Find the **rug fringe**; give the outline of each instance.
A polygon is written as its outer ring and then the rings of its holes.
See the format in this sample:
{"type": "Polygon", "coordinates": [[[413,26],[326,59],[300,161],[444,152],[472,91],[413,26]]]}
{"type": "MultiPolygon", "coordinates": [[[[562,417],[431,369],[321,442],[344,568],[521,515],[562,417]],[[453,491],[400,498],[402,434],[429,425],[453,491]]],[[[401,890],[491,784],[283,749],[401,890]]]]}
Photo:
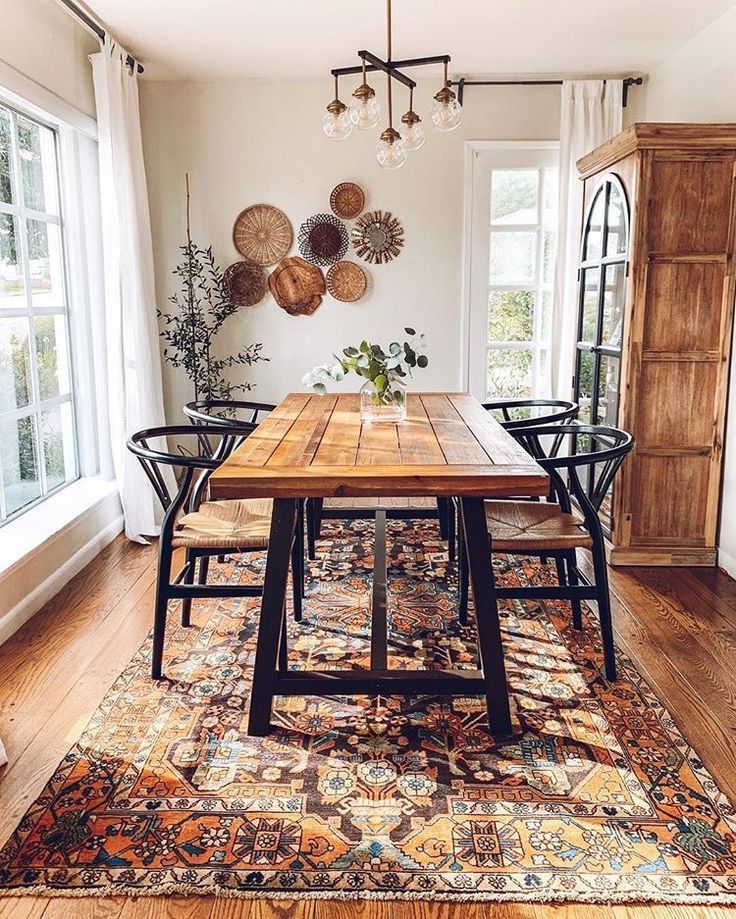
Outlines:
{"type": "Polygon", "coordinates": [[[342,891],[234,890],[214,887],[206,888],[187,884],[171,883],[153,888],[141,888],[111,885],[87,889],[65,889],[45,885],[17,888],[0,888],[0,901],[7,897],[50,897],[55,898],[116,897],[132,898],[168,896],[208,896],[217,899],[236,899],[249,900],[260,899],[290,901],[296,900],[375,901],[411,901],[501,903],[586,903],[606,905],[629,904],[712,906],[736,906],[736,892],[685,896],[677,893],[643,897],[635,892],[577,894],[570,896],[563,892],[532,891],[526,892],[495,892],[485,891],[480,893],[423,891],[409,892],[357,891],[342,891]]]}

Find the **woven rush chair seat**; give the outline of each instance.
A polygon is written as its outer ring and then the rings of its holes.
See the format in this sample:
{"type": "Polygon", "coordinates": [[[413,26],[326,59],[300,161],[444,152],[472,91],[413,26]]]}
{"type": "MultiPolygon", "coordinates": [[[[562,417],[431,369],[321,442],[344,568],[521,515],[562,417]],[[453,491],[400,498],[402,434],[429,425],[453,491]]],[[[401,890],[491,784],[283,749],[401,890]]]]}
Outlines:
{"type": "Polygon", "coordinates": [[[558,503],[545,502],[499,500],[485,502],[486,523],[494,551],[514,552],[577,548],[591,548],[592,540],[588,532],[581,528],[583,518],[573,513],[565,513],[558,503]]]}
{"type": "Polygon", "coordinates": [[[235,500],[203,502],[197,511],[185,514],[179,520],[173,535],[172,544],[174,548],[191,548],[234,549],[241,548],[256,549],[268,547],[272,509],[272,499],[245,499],[235,500]]]}

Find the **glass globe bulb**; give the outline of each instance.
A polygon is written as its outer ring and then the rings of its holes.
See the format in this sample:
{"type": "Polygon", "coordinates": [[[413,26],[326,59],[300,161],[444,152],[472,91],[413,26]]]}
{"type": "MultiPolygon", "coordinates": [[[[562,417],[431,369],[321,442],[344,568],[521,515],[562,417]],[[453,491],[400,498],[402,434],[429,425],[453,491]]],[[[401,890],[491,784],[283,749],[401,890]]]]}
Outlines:
{"type": "Polygon", "coordinates": [[[404,141],[399,136],[392,141],[381,139],[376,146],[376,152],[377,160],[380,166],[385,169],[398,169],[406,162],[406,146],[404,141]]]}
{"type": "Polygon", "coordinates": [[[423,125],[420,119],[413,123],[403,123],[400,132],[404,144],[407,151],[412,151],[420,149],[423,145],[425,141],[425,134],[423,125]]]}
{"type": "Polygon", "coordinates": [[[350,134],[353,126],[346,108],[339,112],[335,112],[327,111],[323,118],[323,131],[328,138],[336,142],[340,142],[347,138],[350,134]]]}
{"type": "Polygon", "coordinates": [[[351,122],[361,130],[365,130],[375,128],[381,120],[381,108],[377,99],[374,95],[369,97],[352,97],[348,107],[351,122]]]}
{"type": "Polygon", "coordinates": [[[462,119],[462,107],[455,98],[438,100],[436,96],[432,104],[431,119],[435,127],[441,131],[451,131],[458,127],[462,119]]]}

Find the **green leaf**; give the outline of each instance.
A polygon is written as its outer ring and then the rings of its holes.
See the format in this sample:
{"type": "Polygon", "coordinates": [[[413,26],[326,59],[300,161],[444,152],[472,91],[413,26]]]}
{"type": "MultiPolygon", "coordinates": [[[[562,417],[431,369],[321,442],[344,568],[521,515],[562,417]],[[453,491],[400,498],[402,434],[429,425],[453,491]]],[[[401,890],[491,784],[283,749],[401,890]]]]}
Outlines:
{"type": "Polygon", "coordinates": [[[404,330],[407,334],[412,336],[416,334],[416,332],[413,328],[407,327],[405,327],[404,330]]]}
{"type": "Polygon", "coordinates": [[[373,381],[376,388],[379,393],[383,393],[386,389],[388,385],[388,381],[385,375],[379,374],[373,381]]]}
{"type": "Polygon", "coordinates": [[[426,355],[422,354],[417,357],[416,365],[420,368],[427,368],[429,361],[426,355]]]}

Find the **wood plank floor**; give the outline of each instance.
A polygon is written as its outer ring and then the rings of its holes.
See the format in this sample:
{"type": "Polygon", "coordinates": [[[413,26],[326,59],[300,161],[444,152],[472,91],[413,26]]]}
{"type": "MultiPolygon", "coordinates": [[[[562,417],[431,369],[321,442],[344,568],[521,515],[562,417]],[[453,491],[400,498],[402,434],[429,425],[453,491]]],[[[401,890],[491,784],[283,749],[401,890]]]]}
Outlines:
{"type": "MultiPolygon", "coordinates": [[[[110,685],[145,638],[151,623],[156,549],[128,543],[121,537],[111,544],[27,625],[0,648],[0,729],[11,763],[0,775],[0,845],[4,842],[82,730],[110,685]]],[[[676,569],[630,568],[611,571],[617,641],[636,662],[723,789],[736,801],[736,690],[733,675],[736,664],[736,582],[714,569],[676,569]]],[[[207,898],[0,898],[0,919],[244,919],[482,919],[731,919],[736,919],[736,909],[629,905],[625,906],[517,904],[438,904],[423,902],[244,901],[207,898]]]]}

